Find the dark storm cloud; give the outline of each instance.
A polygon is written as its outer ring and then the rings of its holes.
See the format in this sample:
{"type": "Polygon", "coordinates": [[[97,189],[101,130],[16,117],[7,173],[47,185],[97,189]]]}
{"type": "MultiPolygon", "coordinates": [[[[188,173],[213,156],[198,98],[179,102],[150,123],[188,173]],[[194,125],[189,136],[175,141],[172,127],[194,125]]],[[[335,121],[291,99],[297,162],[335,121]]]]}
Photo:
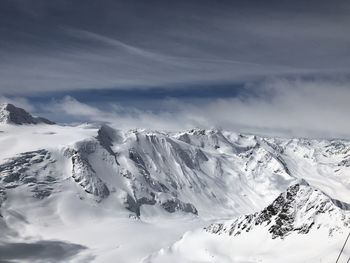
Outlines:
{"type": "Polygon", "coordinates": [[[346,74],[350,67],[349,55],[350,37],[348,33],[350,22],[350,11],[348,1],[264,1],[170,1],[74,0],[3,0],[0,4],[0,93],[5,94],[27,94],[34,91],[55,91],[83,89],[141,87],[159,86],[165,87],[177,84],[226,83],[232,81],[242,81],[269,76],[317,74],[346,74]]]}

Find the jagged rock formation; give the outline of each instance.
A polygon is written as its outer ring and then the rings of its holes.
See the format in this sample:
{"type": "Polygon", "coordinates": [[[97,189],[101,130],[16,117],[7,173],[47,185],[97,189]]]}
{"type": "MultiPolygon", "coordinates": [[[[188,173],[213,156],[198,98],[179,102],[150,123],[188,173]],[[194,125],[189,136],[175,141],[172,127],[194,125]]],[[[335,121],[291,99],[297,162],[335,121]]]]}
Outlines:
{"type": "Polygon", "coordinates": [[[100,200],[107,197],[110,193],[109,189],[103,181],[99,177],[89,162],[88,156],[96,151],[96,149],[98,146],[98,141],[92,139],[77,143],[73,148],[69,148],[65,151],[64,155],[69,158],[70,158],[72,167],[71,175],[75,182],[79,184],[86,192],[95,196],[100,200]]]}
{"type": "Polygon", "coordinates": [[[102,181],[96,174],[96,173],[87,160],[78,153],[80,152],[76,152],[72,157],[72,176],[76,182],[80,184],[84,188],[86,192],[97,196],[101,198],[105,198],[109,195],[109,191],[106,185],[102,181]]]}
{"type": "MultiPolygon", "coordinates": [[[[21,188],[24,194],[27,190],[31,197],[39,201],[43,200],[49,197],[56,191],[57,179],[55,176],[57,172],[56,162],[49,151],[43,149],[22,153],[10,159],[6,160],[0,164],[0,225],[1,237],[5,240],[9,237],[18,235],[17,229],[13,229],[10,222],[5,222],[2,213],[2,206],[8,198],[8,192],[10,193],[14,190],[21,188]]],[[[23,216],[17,215],[21,218],[23,216]]]]}
{"type": "Polygon", "coordinates": [[[62,172],[61,174],[62,167],[58,167],[55,159],[50,151],[43,149],[27,152],[25,152],[17,155],[0,163],[0,223],[1,241],[10,240],[19,235],[20,230],[13,226],[14,219],[27,223],[24,215],[8,208],[5,204],[8,201],[12,201],[11,197],[14,193],[20,193],[20,200],[26,205],[25,209],[30,211],[30,205],[35,203],[45,202],[61,190],[62,172]],[[32,202],[26,203],[28,199],[32,202]]]}
{"type": "Polygon", "coordinates": [[[0,123],[11,124],[21,125],[26,124],[55,124],[55,123],[51,121],[41,117],[34,117],[23,109],[15,106],[11,104],[0,104],[0,123]]]}
{"type": "Polygon", "coordinates": [[[206,231],[216,234],[226,234],[234,236],[240,235],[253,230],[259,227],[264,227],[271,235],[272,239],[279,238],[284,238],[292,233],[307,234],[313,228],[327,228],[330,235],[335,231],[348,227],[350,224],[350,213],[346,211],[350,210],[350,205],[331,198],[319,190],[311,187],[304,181],[289,187],[284,193],[278,196],[275,201],[260,212],[239,217],[231,221],[225,223],[213,224],[206,228],[206,231]]]}
{"type": "Polygon", "coordinates": [[[6,189],[12,189],[24,185],[28,186],[34,197],[40,199],[50,196],[51,192],[54,191],[53,185],[55,184],[56,180],[53,176],[56,168],[53,165],[55,161],[47,150],[42,149],[37,151],[23,153],[1,164],[0,165],[0,185],[4,188],[3,195],[5,195],[6,189]]]}
{"type": "Polygon", "coordinates": [[[215,223],[205,228],[187,232],[177,241],[167,248],[162,249],[144,258],[141,262],[146,263],[179,262],[200,262],[277,262],[335,262],[340,254],[339,262],[346,262],[349,257],[349,245],[345,246],[342,255],[340,251],[349,232],[350,220],[350,205],[332,198],[302,180],[291,186],[262,211],[251,214],[239,216],[232,220],[228,220],[222,223],[215,223]]]}

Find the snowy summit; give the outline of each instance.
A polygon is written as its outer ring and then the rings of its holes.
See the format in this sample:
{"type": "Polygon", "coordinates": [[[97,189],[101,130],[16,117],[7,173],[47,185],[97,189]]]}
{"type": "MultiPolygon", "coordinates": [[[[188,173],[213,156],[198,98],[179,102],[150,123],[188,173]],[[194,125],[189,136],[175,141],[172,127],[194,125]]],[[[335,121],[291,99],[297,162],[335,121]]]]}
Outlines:
{"type": "Polygon", "coordinates": [[[34,117],[26,111],[24,109],[20,108],[17,107],[12,104],[6,103],[2,104],[0,104],[0,123],[7,124],[14,124],[18,125],[29,124],[53,124],[55,123],[51,121],[41,117],[34,117]]]}

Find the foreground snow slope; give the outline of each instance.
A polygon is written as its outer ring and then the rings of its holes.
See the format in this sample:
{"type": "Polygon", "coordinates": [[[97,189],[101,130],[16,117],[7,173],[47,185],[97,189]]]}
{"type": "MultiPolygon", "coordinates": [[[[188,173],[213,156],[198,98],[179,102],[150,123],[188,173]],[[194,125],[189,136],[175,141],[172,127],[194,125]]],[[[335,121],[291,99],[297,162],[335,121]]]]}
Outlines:
{"type": "MultiPolygon", "coordinates": [[[[271,204],[261,211],[253,214],[240,216],[234,219],[221,223],[215,223],[203,229],[186,233],[183,238],[170,247],[145,258],[143,263],[172,262],[216,262],[220,263],[233,262],[329,262],[335,262],[345,239],[349,231],[350,221],[350,205],[334,200],[320,191],[303,182],[290,187],[271,204]]],[[[346,262],[350,255],[350,247],[346,247],[339,262],[346,262]]]]}
{"type": "MultiPolygon", "coordinates": [[[[45,247],[50,251],[61,251],[62,258],[44,258],[42,262],[73,261],[115,262],[115,258],[123,258],[122,262],[137,262],[143,259],[158,262],[165,262],[178,254],[189,262],[239,262],[241,255],[244,262],[269,262],[270,252],[276,244],[283,251],[297,248],[298,240],[303,240],[321,254],[329,249],[332,257],[347,228],[347,205],[350,201],[350,142],[341,140],[321,140],[266,138],[258,136],[239,134],[228,131],[195,129],[178,133],[143,130],[121,130],[104,125],[97,127],[91,125],[69,126],[38,124],[16,125],[7,123],[0,125],[0,150],[0,156],[0,252],[23,246],[45,247]],[[257,224],[256,213],[267,207],[284,191],[290,192],[296,184],[301,185],[295,200],[290,203],[295,209],[290,213],[298,215],[293,222],[285,221],[281,224],[271,219],[270,223],[257,224]],[[185,232],[224,219],[232,219],[252,229],[243,235],[215,234],[201,230],[185,235],[183,239],[171,247],[185,232]],[[256,258],[247,258],[249,249],[237,245],[253,242],[267,242],[256,254],[256,258]],[[333,205],[335,213],[326,213],[320,218],[310,212],[323,206],[325,200],[330,200],[325,207],[333,205]],[[286,229],[300,228],[303,233],[289,231],[285,238],[273,238],[268,234],[274,221],[274,233],[284,233],[286,229]],[[195,241],[197,253],[184,258],[181,248],[195,241]],[[320,228],[314,227],[319,219],[325,227],[320,228]],[[252,214],[248,223],[241,215],[252,214]],[[216,249],[222,245],[218,253],[211,251],[209,245],[216,249]],[[331,238],[328,233],[332,228],[337,230],[331,238]],[[324,240],[321,246],[316,245],[316,240],[324,240]],[[224,249],[237,246],[237,250],[231,251],[224,249]],[[52,243],[54,239],[64,243],[52,243]],[[167,251],[168,245],[174,253],[167,251]],[[213,252],[217,258],[210,257],[213,252]],[[306,202],[311,210],[305,207],[306,202]]],[[[34,255],[23,254],[19,262],[40,260],[34,255]]],[[[12,260],[16,256],[7,252],[0,260],[12,260]]],[[[242,230],[235,225],[235,233],[242,230]]],[[[209,229],[221,228],[214,224],[209,229]]],[[[294,262],[306,262],[295,258],[294,262]]],[[[279,253],[281,262],[284,254],[279,253]]],[[[230,229],[227,222],[224,229],[230,229]]]]}

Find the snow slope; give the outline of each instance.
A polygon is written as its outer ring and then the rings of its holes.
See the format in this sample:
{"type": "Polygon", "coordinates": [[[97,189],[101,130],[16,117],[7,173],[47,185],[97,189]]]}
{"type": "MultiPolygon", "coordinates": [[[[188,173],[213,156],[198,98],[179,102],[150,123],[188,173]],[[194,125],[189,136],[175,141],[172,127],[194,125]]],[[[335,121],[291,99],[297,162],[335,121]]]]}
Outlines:
{"type": "MultiPolygon", "coordinates": [[[[7,149],[0,152],[0,249],[10,252],[13,247],[45,247],[49,252],[42,256],[23,254],[19,262],[90,262],[115,262],[116,257],[123,262],[170,262],[180,256],[184,262],[266,262],[285,262],[288,249],[296,251],[288,262],[319,262],[317,257],[304,261],[302,256],[310,256],[297,251],[302,241],[321,255],[329,254],[332,258],[340,246],[348,225],[348,207],[346,203],[350,203],[350,142],[341,140],[321,140],[266,138],[258,136],[239,134],[229,131],[193,129],[179,133],[143,130],[121,130],[104,125],[97,127],[93,125],[65,126],[46,123],[17,124],[5,123],[0,125],[0,149],[7,149]],[[288,204],[294,208],[287,213],[294,215],[291,222],[276,223],[276,215],[258,224],[269,206],[284,191],[283,199],[291,193],[296,185],[300,186],[288,204]],[[248,244],[265,244],[252,256],[248,244]],[[240,235],[229,235],[222,229],[232,229],[245,233],[240,235]],[[289,233],[276,238],[268,232],[274,226],[274,233],[289,233]],[[275,246],[286,253],[271,253],[275,246]],[[57,246],[62,251],[61,256],[54,257],[57,246]],[[223,225],[210,223],[223,220],[230,220],[223,225]],[[330,229],[334,229],[332,239],[329,235],[330,229]],[[191,248],[197,252],[186,255],[191,248]],[[244,230],[237,226],[248,225],[244,230]],[[248,222],[243,215],[250,215],[248,222]],[[201,227],[209,226],[205,232],[201,227]],[[318,230],[317,221],[322,225],[318,230]]],[[[15,255],[7,253],[0,260],[18,259],[15,255]]],[[[276,214],[283,215],[278,207],[276,214]]]]}
{"type": "MultiPolygon", "coordinates": [[[[232,220],[213,224],[203,229],[186,233],[183,238],[168,248],[145,258],[143,263],[175,262],[266,262],[335,262],[345,239],[349,231],[350,221],[350,205],[331,198],[322,192],[310,186],[304,181],[290,187],[284,192],[270,205],[259,212],[253,214],[240,216],[232,220]]],[[[350,247],[346,247],[339,262],[346,262],[350,255],[350,247]]]]}

